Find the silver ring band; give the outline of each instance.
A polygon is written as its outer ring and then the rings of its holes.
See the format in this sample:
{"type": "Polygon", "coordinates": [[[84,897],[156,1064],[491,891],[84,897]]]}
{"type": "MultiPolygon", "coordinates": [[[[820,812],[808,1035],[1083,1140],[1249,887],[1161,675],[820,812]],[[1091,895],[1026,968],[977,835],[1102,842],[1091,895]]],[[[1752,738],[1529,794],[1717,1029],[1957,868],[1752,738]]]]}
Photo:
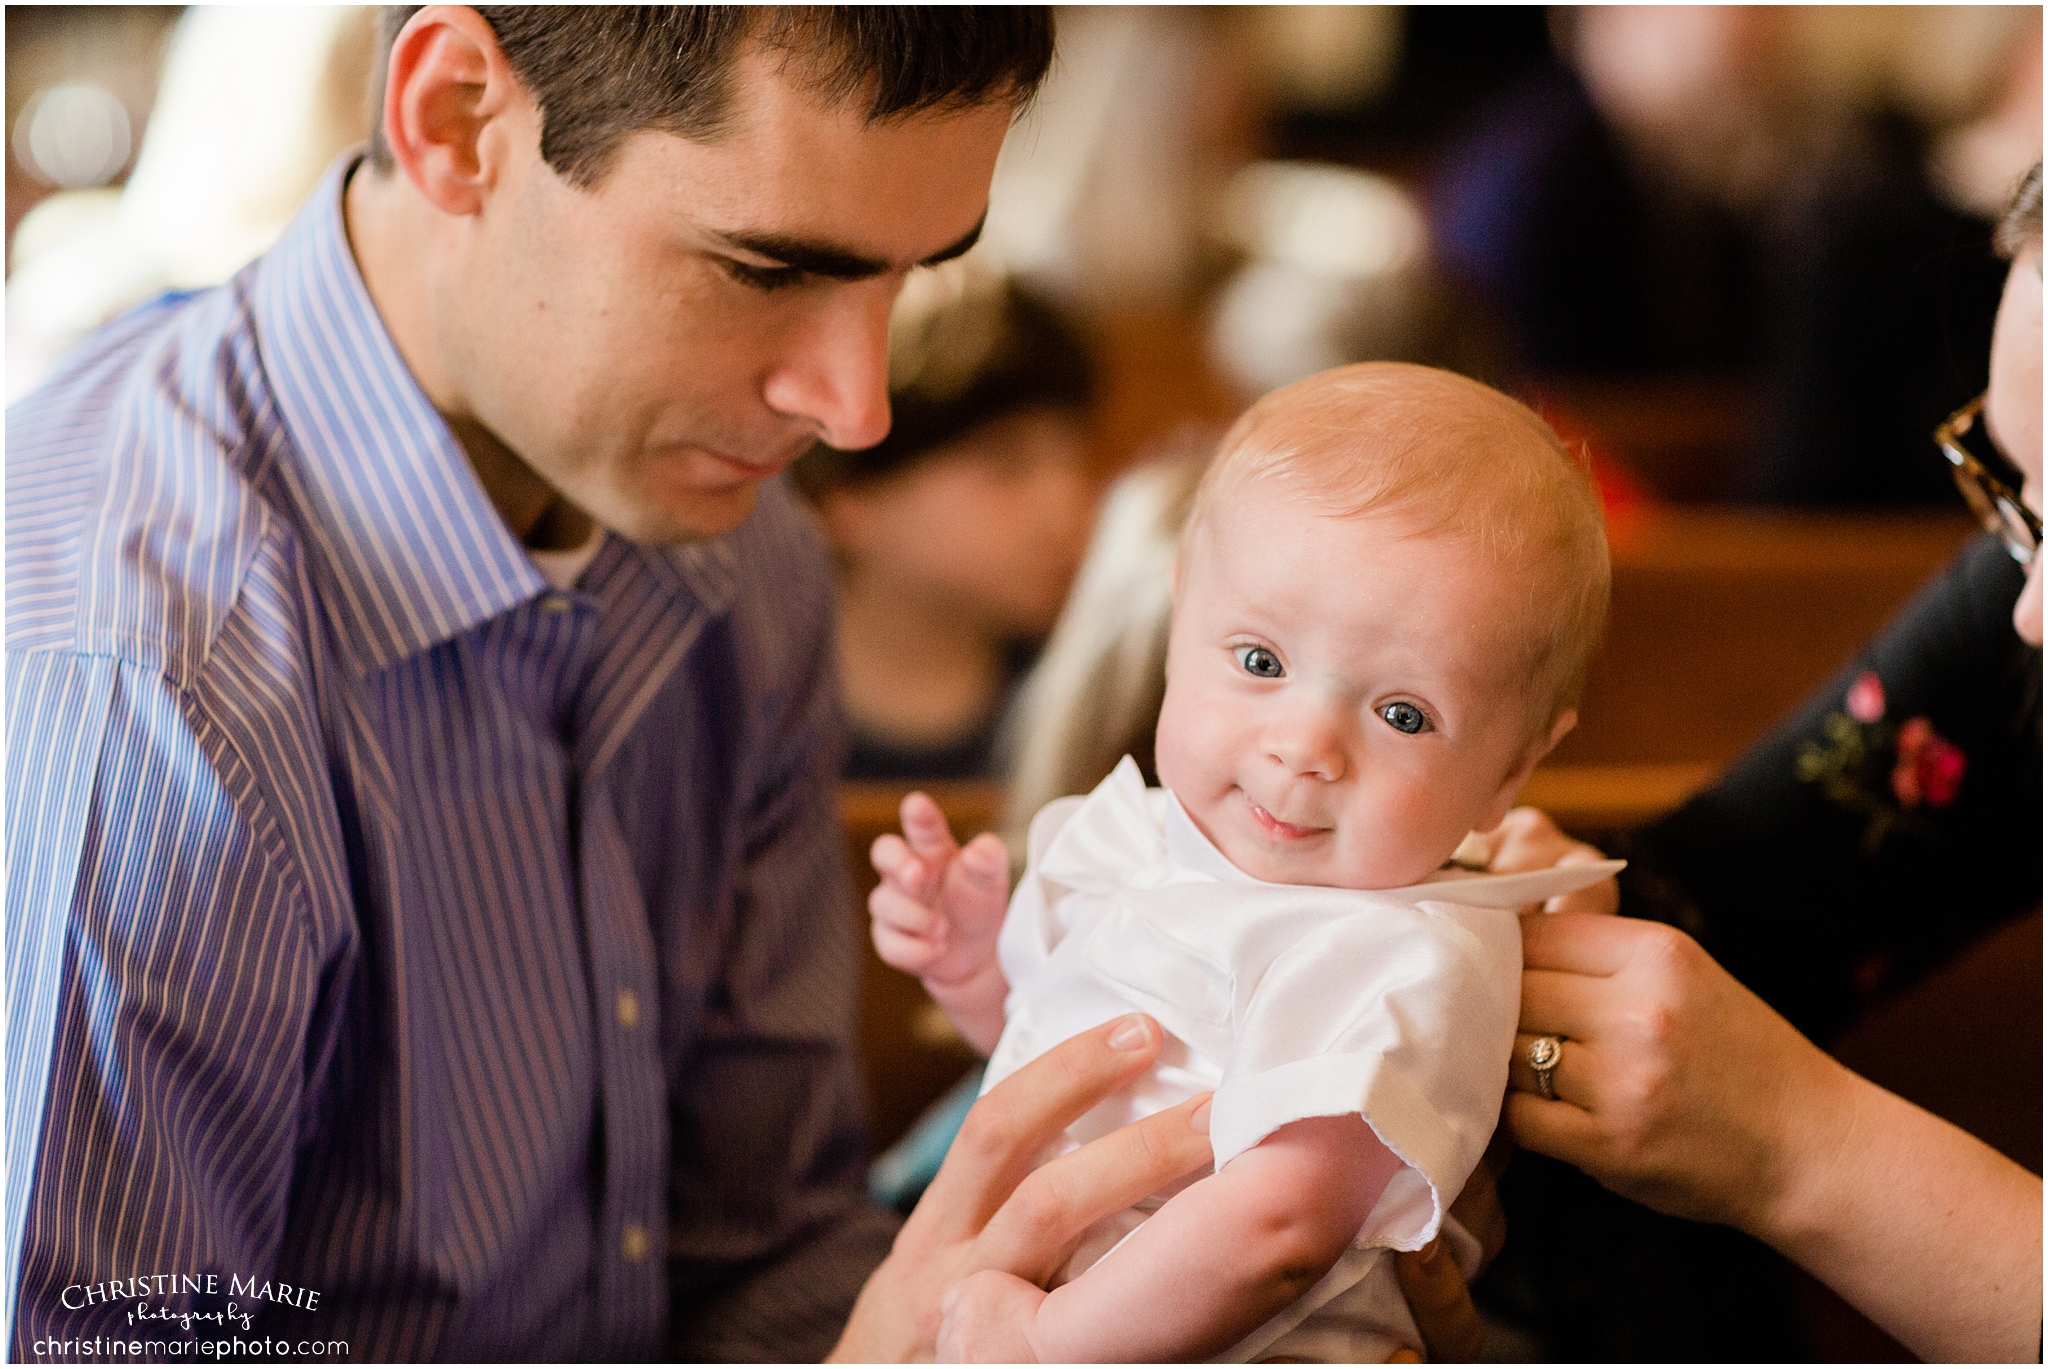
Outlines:
{"type": "Polygon", "coordinates": [[[1534,1039],[1527,1048],[1525,1058],[1535,1075],[1538,1095],[1548,1100],[1557,1100],[1553,1076],[1561,1055],[1564,1038],[1556,1035],[1544,1035],[1534,1039]]]}

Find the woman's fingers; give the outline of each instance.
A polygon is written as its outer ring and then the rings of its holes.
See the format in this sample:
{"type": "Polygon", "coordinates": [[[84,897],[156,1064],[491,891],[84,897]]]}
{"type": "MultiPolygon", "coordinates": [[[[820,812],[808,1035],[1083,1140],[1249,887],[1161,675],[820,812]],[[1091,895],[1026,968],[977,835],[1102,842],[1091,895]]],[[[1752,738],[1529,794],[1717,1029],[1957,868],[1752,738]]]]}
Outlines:
{"type": "Polygon", "coordinates": [[[969,1240],[978,1235],[1031,1169],[1046,1147],[1074,1120],[1152,1063],[1164,1039],[1156,1023],[1141,1014],[1130,1014],[1063,1042],[1006,1078],[972,1107],[940,1170],[911,1219],[912,1224],[932,1224],[934,1240],[969,1240]]]}
{"type": "Polygon", "coordinates": [[[1509,1090],[1502,1113],[1518,1146],[1582,1168],[1592,1165],[1605,1153],[1605,1132],[1601,1121],[1588,1111],[1563,1100],[1546,1100],[1529,1091],[1509,1090]]]}
{"type": "Polygon", "coordinates": [[[1033,1171],[985,1228],[972,1257],[976,1267],[1002,1270],[1041,1285],[1059,1270],[1080,1237],[1096,1222],[1128,1207],[1214,1160],[1208,1138],[1209,1095],[1204,1094],[1124,1127],[1033,1171]]]}
{"type": "MultiPolygon", "coordinates": [[[[1600,916],[1615,915],[1619,908],[1619,887],[1616,880],[1611,877],[1584,889],[1552,898],[1543,905],[1545,912],[1553,915],[1567,913],[1600,916]]],[[[1598,849],[1582,843],[1576,843],[1555,863],[1561,867],[1607,859],[1598,849]]]]}
{"type": "Polygon", "coordinates": [[[1465,1280],[1441,1235],[1419,1251],[1398,1253],[1395,1260],[1396,1277],[1432,1360],[1440,1362],[1471,1362],[1477,1359],[1485,1341],[1484,1330],[1465,1280]]]}
{"type": "MultiPolygon", "coordinates": [[[[1552,1085],[1557,1097],[1583,1108],[1590,1108],[1596,1100],[1597,1092],[1592,1082],[1598,1078],[1598,1062],[1593,1044],[1585,1040],[1559,1036],[1561,1045],[1550,1073],[1552,1085]]],[[[1510,1069],[1510,1089],[1541,1095],[1535,1069],[1529,1062],[1529,1049],[1542,1035],[1523,1032],[1517,1034],[1510,1069]]]]}
{"type": "Polygon", "coordinates": [[[1524,969],[1562,971],[1580,975],[1604,976],[1616,973],[1635,955],[1645,936],[1668,931],[1660,924],[1633,919],[1589,915],[1581,913],[1556,913],[1521,918],[1524,969]]]}
{"type": "Polygon", "coordinates": [[[1488,868],[1498,872],[1516,872],[1548,868],[1579,852],[1592,852],[1580,859],[1603,859],[1600,853],[1568,836],[1540,809],[1521,807],[1510,811],[1499,825],[1484,836],[1492,853],[1488,868]]]}

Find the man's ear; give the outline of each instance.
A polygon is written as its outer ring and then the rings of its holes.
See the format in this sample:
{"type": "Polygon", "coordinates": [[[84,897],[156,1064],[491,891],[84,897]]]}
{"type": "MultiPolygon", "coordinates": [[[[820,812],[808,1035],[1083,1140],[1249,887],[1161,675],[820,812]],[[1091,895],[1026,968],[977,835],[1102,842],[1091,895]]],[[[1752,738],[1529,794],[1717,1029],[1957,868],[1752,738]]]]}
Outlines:
{"type": "Polygon", "coordinates": [[[1533,740],[1505,779],[1485,813],[1483,822],[1475,824],[1474,831],[1489,831],[1500,823],[1537,765],[1569,734],[1578,721],[1576,709],[1562,710],[1546,734],[1533,740]]]}
{"type": "Polygon", "coordinates": [[[463,6],[425,6],[408,21],[392,44],[381,116],[384,135],[398,169],[432,205],[451,215],[477,214],[502,169],[504,137],[523,116],[535,127],[518,130],[538,140],[538,115],[502,54],[490,25],[474,10],[463,6]]]}

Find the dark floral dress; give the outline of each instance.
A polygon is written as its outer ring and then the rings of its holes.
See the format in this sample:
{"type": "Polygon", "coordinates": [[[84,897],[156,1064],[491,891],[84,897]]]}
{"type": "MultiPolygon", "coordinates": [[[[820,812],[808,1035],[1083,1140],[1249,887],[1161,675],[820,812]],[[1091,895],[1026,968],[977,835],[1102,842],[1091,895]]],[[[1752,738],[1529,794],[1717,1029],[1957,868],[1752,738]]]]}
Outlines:
{"type": "MultiPolygon", "coordinates": [[[[2009,618],[2024,578],[2001,544],[1979,538],[1824,686],[1731,766],[1722,779],[1661,822],[1616,845],[1633,863],[1621,874],[1623,912],[1682,925],[1726,966],[1816,1040],[1830,1041],[1874,1000],[1932,971],[1982,934],[2038,907],[2042,899],[2041,656],[2016,638],[2009,618]]],[[[1690,1224],[1639,1208],[1562,1163],[1522,1153],[1502,1181],[1510,1233],[1507,1250],[1475,1290],[1483,1308],[1541,1335],[1543,1352],[1558,1360],[1761,1360],[1814,1358],[1788,1265],[1765,1247],[1727,1228],[1690,1224]]]]}
{"type": "Polygon", "coordinates": [[[1626,844],[1635,864],[1623,876],[1623,912],[1676,922],[1694,934],[1717,959],[1809,1035],[1824,1039],[1845,1025],[1868,999],[1930,971],[1987,929],[2039,907],[2042,899],[2041,654],[2018,640],[2009,616],[2025,577],[2000,544],[1988,536],[1975,540],[1866,647],[1781,725],[1742,756],[1717,784],[1626,844]]]}

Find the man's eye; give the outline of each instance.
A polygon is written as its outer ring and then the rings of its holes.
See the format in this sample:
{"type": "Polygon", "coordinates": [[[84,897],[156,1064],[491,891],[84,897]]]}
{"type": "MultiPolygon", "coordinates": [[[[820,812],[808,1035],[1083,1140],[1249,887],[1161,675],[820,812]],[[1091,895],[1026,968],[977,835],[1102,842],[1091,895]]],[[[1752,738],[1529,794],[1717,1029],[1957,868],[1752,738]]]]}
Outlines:
{"type": "Polygon", "coordinates": [[[1416,734],[1428,728],[1428,720],[1421,710],[1411,703],[1397,702],[1385,705],[1379,709],[1379,716],[1392,727],[1405,734],[1416,734]]]}
{"type": "Polygon", "coordinates": [[[722,264],[728,275],[740,284],[765,293],[770,293],[801,283],[805,273],[799,268],[788,266],[760,266],[724,257],[722,264]]]}
{"type": "Polygon", "coordinates": [[[1256,646],[1246,646],[1233,649],[1238,665],[1248,673],[1263,678],[1279,678],[1283,673],[1283,669],[1276,655],[1267,648],[1256,646]]]}

